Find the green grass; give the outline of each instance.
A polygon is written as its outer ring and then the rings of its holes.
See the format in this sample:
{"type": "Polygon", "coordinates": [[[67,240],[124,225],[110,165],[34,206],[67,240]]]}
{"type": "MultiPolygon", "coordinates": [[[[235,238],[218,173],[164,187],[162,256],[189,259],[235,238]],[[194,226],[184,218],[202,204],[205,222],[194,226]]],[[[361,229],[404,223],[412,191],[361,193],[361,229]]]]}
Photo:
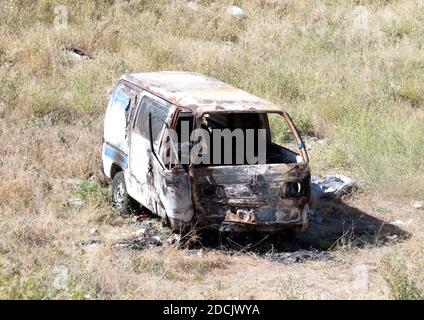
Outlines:
{"type": "Polygon", "coordinates": [[[97,182],[93,181],[84,181],[75,187],[74,194],[82,199],[90,202],[99,203],[109,203],[111,197],[109,192],[107,188],[101,187],[97,182]]]}
{"type": "MultiPolygon", "coordinates": [[[[120,75],[126,72],[166,70],[192,70],[216,77],[283,106],[291,115],[303,135],[317,135],[325,138],[330,146],[311,152],[313,173],[322,173],[334,169],[346,171],[363,186],[396,195],[418,198],[424,193],[424,181],[416,178],[424,175],[423,61],[424,27],[421,2],[413,0],[402,2],[373,1],[364,3],[368,11],[368,26],[366,30],[356,31],[352,28],[355,6],[349,1],[266,3],[262,1],[237,1],[246,14],[246,18],[235,18],[225,14],[226,1],[201,1],[199,10],[189,9],[182,0],[170,3],[163,1],[105,1],[85,2],[63,1],[69,12],[68,28],[55,31],[53,26],[55,2],[50,0],[35,2],[15,0],[0,11],[0,62],[13,61],[11,68],[2,67],[0,98],[12,116],[25,119],[50,117],[56,123],[70,123],[81,120],[96,124],[102,121],[110,90],[120,75]],[[62,50],[69,46],[80,48],[94,59],[75,61],[62,50]]],[[[284,128],[274,127],[283,141],[289,137],[284,128]]]]}
{"type": "Polygon", "coordinates": [[[14,275],[10,274],[6,274],[2,272],[0,275],[0,299],[15,300],[36,300],[45,299],[47,295],[46,289],[40,280],[34,277],[23,277],[18,274],[14,275]]]}
{"type": "MultiPolygon", "coordinates": [[[[246,286],[239,286],[239,279],[219,282],[220,269],[223,276],[239,265],[224,258],[206,255],[199,257],[178,253],[137,252],[129,261],[108,244],[77,251],[75,244],[86,238],[90,227],[99,228],[101,237],[123,237],[125,222],[109,207],[110,193],[100,182],[84,180],[91,176],[99,177],[103,119],[110,93],[119,77],[126,72],[169,70],[195,71],[220,79],[282,106],[292,117],[303,136],[317,136],[325,139],[325,143],[313,145],[310,156],[313,174],[343,173],[353,178],[373,196],[408,197],[406,203],[422,200],[424,193],[424,24],[424,4],[418,0],[392,1],[308,0],[304,1],[222,0],[201,0],[199,9],[194,11],[186,6],[185,1],[122,0],[102,1],[11,0],[0,2],[0,120],[3,139],[0,169],[6,178],[1,186],[2,237],[0,245],[0,299],[87,298],[107,297],[126,298],[136,297],[191,296],[182,281],[210,284],[211,276],[219,280],[212,294],[222,298],[229,291],[242,296],[246,286]],[[52,267],[60,264],[69,267],[68,289],[54,291],[52,267]],[[368,28],[359,31],[352,28],[356,3],[368,9],[368,28]],[[67,28],[56,30],[54,9],[57,4],[66,5],[69,15],[67,28]],[[234,18],[225,13],[226,6],[235,4],[242,7],[245,18],[234,18]],[[91,57],[80,62],[66,52],[65,47],[76,47],[91,57]],[[165,284],[164,279],[172,283],[172,289],[165,286],[159,295],[150,289],[165,284]],[[65,205],[71,198],[81,198],[83,207],[65,205]],[[74,188],[75,181],[83,181],[74,188]]],[[[402,247],[414,257],[404,262],[391,259],[383,264],[384,278],[391,299],[423,299],[421,271],[410,262],[421,255],[417,248],[420,238],[418,230],[411,238],[418,244],[402,247]]],[[[308,293],[289,277],[277,285],[279,298],[301,299],[308,293]]],[[[289,142],[289,131],[276,121],[272,126],[281,142],[289,142]]],[[[397,210],[382,203],[374,209],[382,215],[397,214],[397,210]]],[[[358,250],[353,238],[340,241],[341,250],[358,250]]],[[[322,241],[318,244],[325,250],[334,244],[322,241]]]]}
{"type": "MultiPolygon", "coordinates": [[[[391,299],[400,300],[424,300],[424,291],[421,285],[421,288],[413,277],[411,277],[411,270],[408,269],[404,261],[397,259],[393,257],[387,257],[383,260],[384,278],[389,289],[389,294],[391,299]]],[[[420,274],[420,271],[418,270],[417,274],[420,274]]]]}

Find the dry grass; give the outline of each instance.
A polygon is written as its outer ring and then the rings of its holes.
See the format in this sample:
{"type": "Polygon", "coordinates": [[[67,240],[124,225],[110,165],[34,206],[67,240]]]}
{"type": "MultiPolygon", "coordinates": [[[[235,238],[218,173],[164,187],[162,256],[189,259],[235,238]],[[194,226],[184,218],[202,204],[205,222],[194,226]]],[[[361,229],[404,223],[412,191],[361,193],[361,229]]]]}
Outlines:
{"type": "Polygon", "coordinates": [[[424,199],[424,162],[423,21],[421,1],[237,1],[247,15],[242,18],[229,17],[224,10],[233,1],[201,1],[198,11],[188,8],[183,1],[62,1],[69,13],[68,28],[58,30],[54,28],[56,1],[0,1],[0,178],[0,298],[312,298],[422,298],[423,221],[418,211],[411,209],[411,201],[424,199]],[[413,219],[413,224],[404,226],[413,236],[396,244],[350,250],[336,250],[334,261],[285,266],[247,255],[232,257],[216,253],[194,256],[190,252],[171,249],[130,252],[115,248],[112,244],[133,234],[136,228],[130,221],[116,216],[110,206],[100,169],[103,116],[109,94],[117,78],[126,72],[150,70],[193,70],[216,77],[283,105],[289,111],[304,134],[325,137],[325,147],[314,146],[311,157],[314,174],[337,170],[349,174],[371,195],[354,200],[351,204],[380,219],[413,219]],[[366,290],[352,287],[352,270],[360,263],[366,264],[369,272],[369,285],[366,290]],[[357,4],[366,5],[369,21],[365,28],[355,27],[355,19],[362,10],[357,4]],[[77,47],[90,57],[81,61],[75,59],[66,51],[65,47],[77,47]],[[79,241],[99,240],[97,247],[79,246],[79,241]],[[398,266],[405,266],[406,274],[394,278],[398,266]],[[80,197],[84,203],[77,207],[70,199],[80,197]],[[403,259],[399,261],[388,258],[395,253],[403,259]],[[99,235],[90,235],[91,228],[97,228],[99,235]]]}

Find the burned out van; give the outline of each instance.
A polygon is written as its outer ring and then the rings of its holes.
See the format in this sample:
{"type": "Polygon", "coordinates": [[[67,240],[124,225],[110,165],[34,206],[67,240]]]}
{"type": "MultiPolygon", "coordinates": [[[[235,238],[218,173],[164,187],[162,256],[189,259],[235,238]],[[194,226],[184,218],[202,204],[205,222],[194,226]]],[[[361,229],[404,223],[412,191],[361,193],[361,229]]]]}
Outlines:
{"type": "Polygon", "coordinates": [[[116,84],[106,114],[104,124],[103,164],[104,172],[112,181],[112,199],[117,211],[122,214],[137,206],[141,205],[158,215],[175,230],[187,229],[194,225],[223,231],[240,232],[256,230],[266,232],[304,230],[308,224],[308,206],[310,195],[310,172],[306,150],[301,138],[289,115],[278,106],[218,80],[197,73],[185,72],[126,73],[116,84]],[[290,150],[274,130],[290,135],[297,152],[290,150]]]}

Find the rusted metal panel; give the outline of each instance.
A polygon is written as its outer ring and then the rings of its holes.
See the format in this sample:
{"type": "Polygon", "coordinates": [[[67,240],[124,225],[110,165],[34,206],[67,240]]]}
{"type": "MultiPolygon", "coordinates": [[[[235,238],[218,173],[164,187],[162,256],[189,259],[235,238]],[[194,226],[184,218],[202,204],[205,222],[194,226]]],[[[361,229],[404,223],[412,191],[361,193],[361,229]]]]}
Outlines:
{"type": "MultiPolygon", "coordinates": [[[[275,231],[295,226],[306,228],[308,221],[310,190],[310,173],[308,156],[300,136],[289,115],[278,106],[218,80],[197,73],[185,72],[153,72],[149,73],[137,73],[124,75],[121,79],[141,88],[144,94],[164,99],[174,106],[166,122],[171,129],[175,127],[178,113],[189,110],[195,118],[195,127],[199,127],[203,114],[216,112],[229,113],[242,113],[247,112],[268,113],[273,112],[278,113],[286,119],[300,150],[300,156],[293,151],[289,163],[273,163],[252,165],[198,166],[191,165],[184,170],[180,165],[168,170],[156,163],[156,159],[147,145],[140,149],[141,154],[135,156],[136,161],[146,175],[142,183],[135,183],[136,179],[131,179],[131,174],[127,174],[130,194],[150,209],[164,218],[168,218],[175,229],[189,225],[195,220],[202,225],[227,231],[247,231],[252,230],[275,231]]],[[[138,143],[135,139],[129,143],[138,143]]]]}
{"type": "Polygon", "coordinates": [[[142,88],[178,106],[189,110],[195,114],[218,111],[237,111],[244,112],[248,111],[269,112],[282,112],[281,107],[221,81],[197,73],[189,72],[176,72],[165,71],[161,72],[137,73],[124,75],[123,79],[136,84],[142,88]]]}
{"type": "Polygon", "coordinates": [[[232,225],[231,229],[244,230],[259,229],[271,231],[283,229],[295,225],[307,225],[308,204],[310,195],[310,176],[308,164],[299,164],[272,164],[258,165],[218,166],[199,168],[192,168],[191,173],[194,183],[197,187],[193,191],[193,202],[201,221],[206,225],[215,225],[219,227],[232,225]],[[291,193],[286,190],[288,185],[297,188],[296,192],[291,193]]]}
{"type": "Polygon", "coordinates": [[[171,224],[188,224],[191,222],[193,215],[193,210],[191,198],[191,187],[189,177],[186,171],[181,168],[177,168],[173,170],[162,170],[158,165],[154,165],[152,169],[153,180],[153,184],[152,188],[155,192],[154,200],[158,206],[157,211],[159,215],[166,217],[170,220],[171,224]]]}

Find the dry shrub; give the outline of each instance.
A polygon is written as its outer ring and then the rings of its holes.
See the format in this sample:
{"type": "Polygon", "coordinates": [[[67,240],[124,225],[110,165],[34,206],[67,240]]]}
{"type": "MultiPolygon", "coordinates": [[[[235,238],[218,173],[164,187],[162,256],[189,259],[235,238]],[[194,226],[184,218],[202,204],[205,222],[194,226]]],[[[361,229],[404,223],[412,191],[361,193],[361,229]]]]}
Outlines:
{"type": "MultiPolygon", "coordinates": [[[[173,250],[128,254],[115,250],[109,243],[108,237],[122,238],[122,233],[134,233],[134,226],[129,221],[116,216],[103,198],[89,188],[93,200],[85,201],[81,209],[69,203],[76,186],[88,179],[100,185],[100,162],[104,112],[114,83],[125,72],[176,70],[196,71],[221,79],[281,105],[291,114],[304,135],[318,135],[325,138],[326,144],[311,151],[311,164],[314,174],[335,170],[345,172],[371,190],[383,195],[421,199],[424,188],[424,171],[423,80],[422,1],[292,1],[238,1],[247,17],[232,17],[224,12],[228,2],[201,1],[198,11],[187,8],[185,1],[60,1],[69,11],[68,27],[58,31],[54,27],[56,0],[14,0],[0,2],[0,175],[0,226],[2,233],[0,240],[0,297],[13,298],[57,297],[82,299],[89,297],[174,297],[178,290],[183,297],[187,289],[175,289],[175,282],[202,283],[209,275],[229,266],[230,262],[225,256],[209,254],[199,257],[173,250]],[[67,264],[71,280],[67,291],[52,290],[52,267],[67,264]],[[365,5],[368,11],[368,25],[365,31],[352,28],[356,5],[365,5]],[[75,245],[82,240],[91,240],[87,230],[93,227],[99,228],[103,243],[93,249],[75,245]],[[78,60],[66,48],[78,48],[88,57],[78,60]]],[[[403,287],[395,280],[394,292],[403,287]]],[[[401,281],[411,289],[411,281],[401,281]]],[[[198,290],[192,296],[201,296],[198,290]]]]}

